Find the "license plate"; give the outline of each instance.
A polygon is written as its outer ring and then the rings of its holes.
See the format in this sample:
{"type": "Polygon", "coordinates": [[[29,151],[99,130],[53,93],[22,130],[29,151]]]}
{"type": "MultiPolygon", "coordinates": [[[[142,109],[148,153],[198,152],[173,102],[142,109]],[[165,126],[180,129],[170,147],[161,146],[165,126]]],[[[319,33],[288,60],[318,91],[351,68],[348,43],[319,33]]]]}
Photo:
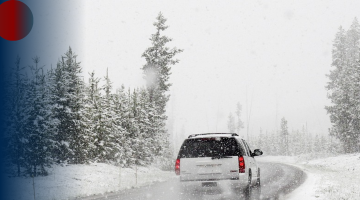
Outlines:
{"type": "Polygon", "coordinates": [[[202,187],[216,187],[217,185],[217,183],[215,182],[203,182],[202,185],[202,187]]]}

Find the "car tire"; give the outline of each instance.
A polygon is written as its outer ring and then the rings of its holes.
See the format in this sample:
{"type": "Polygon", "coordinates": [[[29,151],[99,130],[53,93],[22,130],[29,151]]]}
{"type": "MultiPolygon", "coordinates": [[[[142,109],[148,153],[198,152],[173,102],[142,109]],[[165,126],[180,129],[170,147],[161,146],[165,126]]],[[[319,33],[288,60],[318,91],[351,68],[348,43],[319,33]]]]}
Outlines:
{"type": "Polygon", "coordinates": [[[244,193],[245,199],[248,200],[251,198],[252,184],[251,186],[252,175],[251,170],[249,171],[248,182],[246,189],[245,187],[244,193]]]}
{"type": "Polygon", "coordinates": [[[260,168],[258,168],[257,179],[256,178],[256,183],[251,192],[251,199],[254,200],[260,200],[261,198],[261,183],[260,179],[261,181],[260,174],[260,168]]]}
{"type": "Polygon", "coordinates": [[[261,184],[260,172],[260,168],[258,168],[258,172],[257,176],[256,187],[259,188],[260,188],[261,184]]]}

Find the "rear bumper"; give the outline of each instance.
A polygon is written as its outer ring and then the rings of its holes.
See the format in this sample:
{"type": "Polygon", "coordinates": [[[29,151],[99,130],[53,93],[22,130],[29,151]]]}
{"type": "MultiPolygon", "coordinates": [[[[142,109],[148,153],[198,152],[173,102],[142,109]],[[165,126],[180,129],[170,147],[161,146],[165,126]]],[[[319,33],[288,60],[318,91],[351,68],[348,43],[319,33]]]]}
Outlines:
{"type": "Polygon", "coordinates": [[[181,180],[181,176],[180,179],[180,185],[187,190],[191,189],[192,190],[199,190],[220,189],[227,189],[231,188],[236,189],[242,189],[246,188],[248,181],[246,174],[239,174],[239,177],[235,179],[236,178],[228,179],[213,179],[193,180],[187,180],[185,181],[181,180]]]}

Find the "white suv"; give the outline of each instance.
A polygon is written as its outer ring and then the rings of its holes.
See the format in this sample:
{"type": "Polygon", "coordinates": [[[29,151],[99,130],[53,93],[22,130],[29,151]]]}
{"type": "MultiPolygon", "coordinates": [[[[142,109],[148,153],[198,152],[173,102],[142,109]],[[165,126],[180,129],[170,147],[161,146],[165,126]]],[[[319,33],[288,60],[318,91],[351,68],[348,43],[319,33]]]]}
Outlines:
{"type": "Polygon", "coordinates": [[[175,173],[180,176],[181,185],[189,188],[206,189],[215,187],[222,188],[224,187],[239,188],[245,192],[245,196],[249,194],[252,186],[260,186],[260,171],[254,158],[263,154],[261,150],[257,149],[252,152],[247,142],[234,133],[207,133],[201,134],[190,135],[183,143],[180,149],[175,165],[175,173]]]}

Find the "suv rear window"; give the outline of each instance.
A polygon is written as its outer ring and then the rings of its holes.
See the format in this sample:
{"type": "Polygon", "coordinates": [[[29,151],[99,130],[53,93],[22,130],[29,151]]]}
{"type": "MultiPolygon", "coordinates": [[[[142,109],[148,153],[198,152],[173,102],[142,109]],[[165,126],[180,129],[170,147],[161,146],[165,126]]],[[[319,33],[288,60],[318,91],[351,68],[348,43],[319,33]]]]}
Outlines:
{"type": "Polygon", "coordinates": [[[217,137],[215,138],[202,138],[190,139],[186,139],[180,149],[179,153],[178,158],[186,158],[207,157],[230,156],[236,156],[243,155],[244,151],[237,142],[234,138],[217,137]]]}

